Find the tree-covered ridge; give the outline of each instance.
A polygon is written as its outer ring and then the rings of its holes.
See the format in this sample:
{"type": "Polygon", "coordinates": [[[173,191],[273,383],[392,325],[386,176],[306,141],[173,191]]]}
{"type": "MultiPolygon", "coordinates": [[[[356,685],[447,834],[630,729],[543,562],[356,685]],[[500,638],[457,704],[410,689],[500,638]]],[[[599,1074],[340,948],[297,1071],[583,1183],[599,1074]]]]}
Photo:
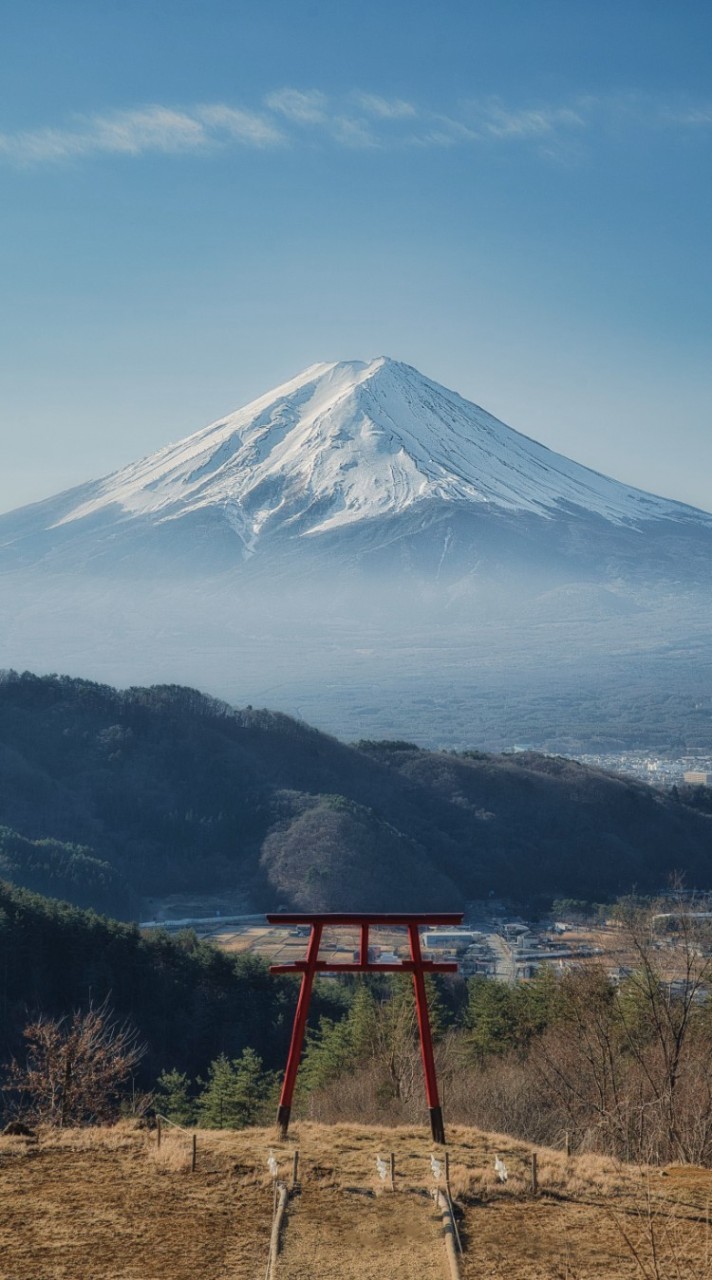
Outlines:
{"type": "MultiPolygon", "coordinates": [[[[33,894],[0,881],[0,1063],[19,1051],[22,1028],[36,1016],[59,1017],[109,1001],[116,1019],[130,1022],[148,1048],[140,1070],[150,1085],[163,1069],[175,1069],[196,1075],[221,1054],[236,1058],[249,1048],[258,1053],[269,1069],[278,1066],[286,1054],[296,993],[295,982],[270,976],[264,963],[250,956],[231,956],[197,940],[191,932],[171,937],[161,931],[145,936],[137,928],[33,894]]],[[[320,985],[315,994],[314,1019],[339,1008],[339,997],[320,985]]]]}
{"type": "Polygon", "coordinates": [[[657,890],[673,870],[685,872],[689,883],[706,886],[710,879],[712,815],[676,796],[560,758],[425,751],[407,742],[363,742],[351,747],[282,714],[249,708],[237,711],[194,690],[169,685],[121,691],[73,678],[7,673],[0,679],[0,823],[9,833],[0,839],[0,871],[14,882],[122,916],[136,918],[141,900],[174,892],[242,891],[259,907],[294,906],[317,909],[452,909],[491,892],[528,899],[537,894],[602,899],[632,888],[657,890]]]}
{"type": "Polygon", "coordinates": [[[88,848],[52,839],[29,840],[6,827],[0,827],[0,878],[16,882],[35,892],[55,898],[69,900],[78,906],[92,907],[124,916],[133,914],[139,905],[135,895],[129,889],[124,879],[109,862],[99,859],[88,848]]]}

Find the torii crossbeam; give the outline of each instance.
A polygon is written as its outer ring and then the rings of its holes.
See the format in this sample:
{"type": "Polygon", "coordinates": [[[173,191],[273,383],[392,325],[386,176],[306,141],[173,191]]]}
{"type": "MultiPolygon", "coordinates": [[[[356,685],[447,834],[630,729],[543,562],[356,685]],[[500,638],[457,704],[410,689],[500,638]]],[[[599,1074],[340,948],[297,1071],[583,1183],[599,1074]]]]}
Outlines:
{"type": "Polygon", "coordinates": [[[439,1099],[424,974],[457,972],[457,963],[422,960],[419,929],[423,926],[454,926],[462,923],[463,913],[393,914],[267,914],[267,923],[295,926],[309,925],[310,933],[305,960],[269,967],[272,974],[301,973],[302,979],[276,1121],[283,1137],[287,1135],[293,1095],[302,1049],[314,977],[321,972],[378,973],[411,972],[413,979],[427,1098],[433,1141],[445,1144],[442,1110],[439,1099]],[[369,930],[371,926],[406,927],[409,936],[410,960],[394,963],[369,960],[369,930]],[[318,959],[323,929],[331,927],[357,929],[360,937],[359,960],[352,963],[335,963],[318,959]]]}

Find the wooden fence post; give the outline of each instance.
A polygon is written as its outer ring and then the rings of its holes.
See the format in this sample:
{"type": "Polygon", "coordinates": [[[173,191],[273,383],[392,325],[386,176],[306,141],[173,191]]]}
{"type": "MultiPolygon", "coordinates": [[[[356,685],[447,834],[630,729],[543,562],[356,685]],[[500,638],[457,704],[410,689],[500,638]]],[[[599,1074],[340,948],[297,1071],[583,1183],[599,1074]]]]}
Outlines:
{"type": "Polygon", "coordinates": [[[570,1133],[567,1129],[565,1132],[565,1153],[567,1158],[570,1158],[571,1154],[571,1140],[570,1133]]]}
{"type": "Polygon", "coordinates": [[[537,1153],[533,1151],[531,1158],[531,1189],[533,1194],[538,1194],[538,1160],[537,1153]]]}
{"type": "Polygon", "coordinates": [[[195,1172],[196,1168],[197,1158],[197,1135],[194,1133],[192,1136],[192,1145],[191,1168],[191,1172],[195,1172]]]}
{"type": "Polygon", "coordinates": [[[277,1257],[280,1246],[280,1235],[287,1206],[288,1196],[287,1188],[283,1183],[278,1184],[275,1179],[275,1190],[277,1194],[277,1199],[274,1210],[266,1276],[266,1280],[273,1280],[277,1257]]]}
{"type": "Polygon", "coordinates": [[[439,1189],[435,1188],[431,1193],[437,1208],[440,1213],[443,1226],[443,1236],[451,1280],[461,1280],[457,1246],[459,1243],[459,1252],[463,1251],[457,1235],[456,1237],[456,1227],[451,1205],[446,1197],[439,1189]]]}
{"type": "Polygon", "coordinates": [[[292,1177],[292,1181],[291,1185],[293,1190],[296,1188],[298,1181],[299,1151],[295,1150],[293,1154],[292,1177]]]}
{"type": "Polygon", "coordinates": [[[157,1116],[157,1147],[159,1150],[161,1146],[162,1136],[162,1121],[160,1116],[157,1116]]]}
{"type": "Polygon", "coordinates": [[[389,1156],[389,1171],[391,1187],[392,1192],[395,1192],[395,1155],[392,1151],[389,1156]]]}

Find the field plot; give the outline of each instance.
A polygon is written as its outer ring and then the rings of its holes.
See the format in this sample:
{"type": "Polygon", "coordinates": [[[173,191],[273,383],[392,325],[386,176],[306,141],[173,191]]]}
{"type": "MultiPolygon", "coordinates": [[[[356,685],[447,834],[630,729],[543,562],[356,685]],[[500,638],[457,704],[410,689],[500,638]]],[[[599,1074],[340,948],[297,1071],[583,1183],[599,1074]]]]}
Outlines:
{"type": "MultiPolygon", "coordinates": [[[[309,930],[259,924],[224,925],[212,921],[196,931],[228,952],[251,952],[270,963],[292,963],[305,959],[309,930]]],[[[360,935],[358,928],[326,928],[323,933],[320,948],[320,959],[338,963],[351,962],[358,954],[360,935]]],[[[400,960],[409,958],[407,931],[403,928],[384,927],[371,929],[371,946],[380,952],[397,953],[400,960]]]]}

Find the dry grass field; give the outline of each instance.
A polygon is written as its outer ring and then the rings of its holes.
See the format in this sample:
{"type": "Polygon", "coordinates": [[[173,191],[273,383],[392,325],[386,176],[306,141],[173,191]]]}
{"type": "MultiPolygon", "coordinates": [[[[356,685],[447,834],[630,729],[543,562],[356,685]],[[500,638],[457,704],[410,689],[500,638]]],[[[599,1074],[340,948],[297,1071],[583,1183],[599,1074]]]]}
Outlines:
{"type": "MultiPolygon", "coordinates": [[[[251,952],[269,963],[292,963],[305,959],[309,933],[298,937],[290,928],[263,924],[220,927],[219,923],[211,923],[209,930],[197,930],[201,935],[208,938],[223,950],[230,952],[251,952]]],[[[351,962],[360,945],[360,933],[358,928],[339,927],[324,929],[320,949],[320,958],[336,963],[351,962]]],[[[390,951],[395,949],[402,958],[408,954],[408,940],[406,928],[372,928],[370,938],[371,945],[390,951]]]]}
{"type": "MultiPolygon", "coordinates": [[[[274,1280],[443,1280],[447,1275],[440,1225],[427,1192],[432,1188],[431,1145],[424,1130],[295,1124],[287,1144],[276,1143],[272,1130],[198,1133],[197,1172],[190,1172],[190,1139],[171,1131],[157,1150],[156,1135],[126,1123],[111,1129],[41,1133],[38,1140],[0,1137],[0,1277],[4,1280],[221,1280],[265,1280],[272,1210],[272,1187],[266,1159],[272,1149],[288,1182],[295,1148],[300,1152],[301,1193],[291,1199],[274,1280]],[[376,1156],[395,1155],[396,1194],[383,1186],[376,1169],[376,1156]]],[[[460,1227],[466,1249],[462,1264],[463,1280],[688,1280],[712,1280],[710,1213],[712,1171],[689,1168],[640,1170],[590,1155],[569,1159],[557,1151],[538,1150],[540,1193],[533,1197],[530,1187],[531,1148],[507,1138],[454,1127],[448,1132],[452,1190],[461,1211],[460,1227]],[[500,1184],[494,1169],[495,1154],[505,1160],[509,1180],[500,1184]]]]}

